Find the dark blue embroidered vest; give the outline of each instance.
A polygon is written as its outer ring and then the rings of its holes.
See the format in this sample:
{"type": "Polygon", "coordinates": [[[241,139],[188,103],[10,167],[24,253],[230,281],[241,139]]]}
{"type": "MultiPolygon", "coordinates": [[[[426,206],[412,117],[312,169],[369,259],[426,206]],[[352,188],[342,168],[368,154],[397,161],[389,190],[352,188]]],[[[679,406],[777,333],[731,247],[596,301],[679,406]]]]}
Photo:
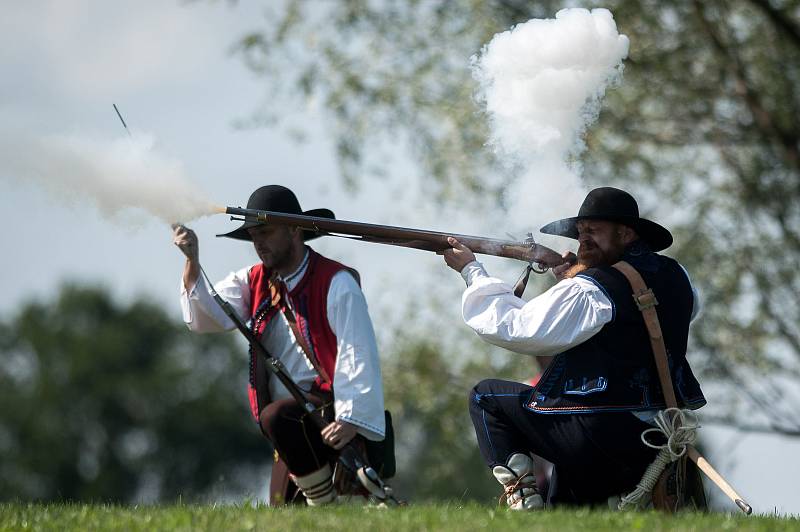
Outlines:
{"type": "MultiPolygon", "coordinates": [[[[614,308],[612,320],[590,339],[556,356],[536,386],[525,407],[539,413],[581,413],[659,409],[665,406],[649,338],[642,316],[632,297],[632,288],[622,273],[609,266],[587,269],[578,275],[595,283],[610,299],[614,308]]],[[[665,340],[676,397],[680,406],[695,409],[704,405],[706,401],[686,359],[688,334],[693,304],[693,293],[685,272],[675,260],[650,252],[642,242],[634,242],[621,257],[640,273],[648,287],[652,288],[658,301],[657,312],[665,340]]]]}

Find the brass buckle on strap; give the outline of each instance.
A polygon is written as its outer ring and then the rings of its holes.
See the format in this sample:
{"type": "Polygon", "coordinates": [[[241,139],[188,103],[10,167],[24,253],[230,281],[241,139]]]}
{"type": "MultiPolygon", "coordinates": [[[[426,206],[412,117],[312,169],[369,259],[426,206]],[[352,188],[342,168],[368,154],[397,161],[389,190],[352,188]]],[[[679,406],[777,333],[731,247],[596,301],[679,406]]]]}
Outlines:
{"type": "Polygon", "coordinates": [[[637,293],[632,295],[633,298],[636,303],[637,307],[640,311],[655,307],[658,303],[654,293],[653,293],[652,289],[648,288],[637,293]]]}

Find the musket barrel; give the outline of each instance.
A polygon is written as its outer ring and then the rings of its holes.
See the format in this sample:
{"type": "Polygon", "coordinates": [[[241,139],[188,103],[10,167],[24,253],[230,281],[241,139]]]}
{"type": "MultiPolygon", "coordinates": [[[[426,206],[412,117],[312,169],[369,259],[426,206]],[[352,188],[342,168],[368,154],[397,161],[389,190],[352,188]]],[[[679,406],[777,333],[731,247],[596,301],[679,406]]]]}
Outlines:
{"type": "Polygon", "coordinates": [[[225,213],[244,217],[246,221],[297,227],[322,234],[348,235],[365,241],[438,252],[451,248],[447,241],[448,237],[453,237],[476,253],[503,257],[536,263],[542,266],[551,267],[563,264],[564,260],[560,254],[544,246],[530,242],[521,242],[400,227],[341,220],[236,207],[227,207],[225,213]]]}

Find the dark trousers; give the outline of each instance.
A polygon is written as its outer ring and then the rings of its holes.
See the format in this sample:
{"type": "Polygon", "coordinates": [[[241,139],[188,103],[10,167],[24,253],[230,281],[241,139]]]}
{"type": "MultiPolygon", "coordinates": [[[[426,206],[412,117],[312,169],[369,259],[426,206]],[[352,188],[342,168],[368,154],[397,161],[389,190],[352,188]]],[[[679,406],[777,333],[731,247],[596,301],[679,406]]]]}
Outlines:
{"type": "Polygon", "coordinates": [[[534,453],[555,464],[548,497],[548,504],[584,504],[605,503],[608,497],[632,490],[646,468],[655,457],[656,451],[644,445],[640,438],[642,431],[651,427],[628,412],[584,414],[546,414],[536,413],[524,408],[534,388],[520,383],[491,379],[480,382],[469,393],[469,408],[481,453],[489,467],[504,463],[514,453],[534,453]]]}
{"type": "MultiPolygon", "coordinates": [[[[318,470],[335,457],[334,450],[322,442],[320,428],[309,418],[309,414],[292,398],[270,402],[262,411],[259,417],[262,431],[272,443],[291,473],[297,476],[303,476],[318,470]]],[[[333,421],[333,404],[316,397],[310,397],[311,402],[323,411],[323,418],[333,421]]]]}

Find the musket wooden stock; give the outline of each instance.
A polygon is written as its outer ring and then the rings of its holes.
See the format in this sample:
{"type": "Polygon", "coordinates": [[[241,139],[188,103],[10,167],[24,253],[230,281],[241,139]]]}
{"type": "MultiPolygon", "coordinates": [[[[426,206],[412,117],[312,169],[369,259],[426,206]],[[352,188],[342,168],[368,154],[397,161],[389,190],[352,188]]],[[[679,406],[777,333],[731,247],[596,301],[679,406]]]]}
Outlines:
{"type": "Polygon", "coordinates": [[[551,249],[531,241],[521,242],[439,232],[317,217],[234,207],[227,207],[225,213],[243,217],[247,221],[273,225],[280,225],[296,227],[321,234],[336,235],[344,235],[362,241],[405,247],[437,252],[451,249],[446,239],[452,236],[476,253],[516,259],[550,268],[564,263],[564,258],[558,253],[551,249]]]}

